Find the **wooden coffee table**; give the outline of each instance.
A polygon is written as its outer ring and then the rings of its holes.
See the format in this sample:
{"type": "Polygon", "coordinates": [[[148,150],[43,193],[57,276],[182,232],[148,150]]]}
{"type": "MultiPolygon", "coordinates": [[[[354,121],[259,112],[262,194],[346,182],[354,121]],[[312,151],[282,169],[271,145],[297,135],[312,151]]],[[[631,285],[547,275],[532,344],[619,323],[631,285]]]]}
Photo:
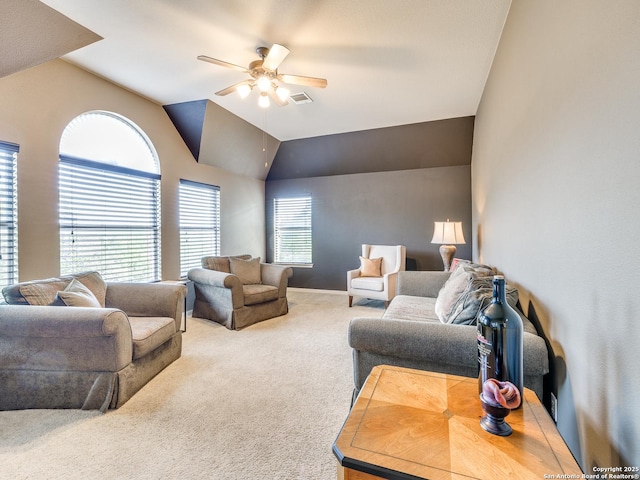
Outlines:
{"type": "Polygon", "coordinates": [[[475,479],[543,479],[544,475],[575,474],[581,478],[582,472],[557,430],[553,422],[533,391],[525,389],[523,406],[511,412],[505,419],[513,429],[511,436],[503,437],[490,434],[479,425],[482,412],[476,379],[389,366],[378,366],[372,370],[334,444],[333,450],[340,463],[337,476],[346,480],[385,479],[395,480],[418,479],[450,480],[475,479]]]}

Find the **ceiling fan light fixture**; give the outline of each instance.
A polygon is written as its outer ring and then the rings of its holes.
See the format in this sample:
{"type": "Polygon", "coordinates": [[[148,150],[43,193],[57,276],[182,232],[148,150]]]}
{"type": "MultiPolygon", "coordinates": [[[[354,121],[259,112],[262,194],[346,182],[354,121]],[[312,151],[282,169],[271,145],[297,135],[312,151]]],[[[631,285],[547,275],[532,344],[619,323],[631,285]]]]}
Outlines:
{"type": "Polygon", "coordinates": [[[261,76],[257,79],[256,83],[258,87],[261,92],[267,92],[271,87],[271,81],[268,77],[263,75],[264,76],[261,76]]]}
{"type": "Polygon", "coordinates": [[[279,97],[282,102],[283,100],[283,102],[287,100],[290,94],[290,91],[286,88],[281,86],[277,86],[275,91],[277,96],[279,97]]]}
{"type": "Polygon", "coordinates": [[[254,60],[247,68],[200,54],[196,59],[249,74],[250,78],[215,92],[216,96],[225,96],[236,91],[243,100],[249,95],[256,85],[260,93],[258,101],[260,107],[265,108],[269,107],[272,99],[278,106],[285,106],[291,100],[298,104],[303,103],[308,103],[312,101],[305,93],[291,94],[288,88],[280,86],[279,84],[308,86],[318,88],[326,88],[327,80],[323,78],[312,77],[280,73],[277,71],[280,65],[290,52],[286,47],[274,43],[271,48],[260,46],[256,50],[261,60],[254,60]]]}
{"type": "Polygon", "coordinates": [[[258,102],[258,105],[263,108],[268,108],[270,105],[270,101],[268,96],[266,92],[261,92],[260,95],[258,102]]]}
{"type": "Polygon", "coordinates": [[[251,86],[247,84],[241,84],[243,85],[239,85],[236,89],[240,97],[244,99],[248,96],[251,91],[251,86]]]}

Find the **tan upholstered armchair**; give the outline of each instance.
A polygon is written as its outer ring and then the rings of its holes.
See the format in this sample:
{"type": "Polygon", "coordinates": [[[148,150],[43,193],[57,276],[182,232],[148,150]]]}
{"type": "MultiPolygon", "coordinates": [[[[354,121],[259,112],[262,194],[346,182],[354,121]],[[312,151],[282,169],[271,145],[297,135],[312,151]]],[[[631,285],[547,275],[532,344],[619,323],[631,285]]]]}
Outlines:
{"type": "Polygon", "coordinates": [[[351,308],[354,296],[358,296],[385,301],[386,307],[396,294],[397,272],[405,270],[406,252],[405,246],[399,245],[391,246],[362,244],[361,268],[347,272],[347,290],[349,297],[349,304],[351,308]]]}
{"type": "Polygon", "coordinates": [[[226,257],[202,257],[202,268],[191,269],[188,273],[188,278],[194,282],[195,299],[193,311],[193,317],[204,318],[218,322],[232,330],[237,330],[258,322],[283,315],[289,311],[286,293],[288,282],[293,273],[290,267],[261,263],[259,258],[253,258],[249,255],[226,257]]]}

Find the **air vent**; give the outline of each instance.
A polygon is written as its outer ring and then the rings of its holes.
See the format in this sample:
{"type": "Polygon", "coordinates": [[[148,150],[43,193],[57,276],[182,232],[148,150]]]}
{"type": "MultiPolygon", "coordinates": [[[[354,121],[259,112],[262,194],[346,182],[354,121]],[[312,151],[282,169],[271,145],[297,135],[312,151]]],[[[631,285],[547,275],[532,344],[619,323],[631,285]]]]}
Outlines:
{"type": "Polygon", "coordinates": [[[307,93],[303,92],[299,93],[297,93],[290,95],[290,99],[296,104],[301,104],[310,103],[314,101],[309,97],[307,93]]]}

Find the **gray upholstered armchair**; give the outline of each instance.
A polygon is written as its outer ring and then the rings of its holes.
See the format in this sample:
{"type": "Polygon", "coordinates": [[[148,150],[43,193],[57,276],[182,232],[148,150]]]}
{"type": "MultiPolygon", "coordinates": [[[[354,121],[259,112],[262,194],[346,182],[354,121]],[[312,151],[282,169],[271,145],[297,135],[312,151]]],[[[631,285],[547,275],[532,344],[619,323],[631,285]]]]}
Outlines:
{"type": "Polygon", "coordinates": [[[253,258],[249,255],[226,257],[202,257],[202,268],[191,269],[188,273],[188,278],[194,282],[195,299],[193,311],[193,316],[213,320],[232,330],[237,330],[261,321],[283,315],[289,311],[286,293],[288,282],[293,273],[290,267],[261,263],[259,258],[253,258]]]}
{"type": "Polygon", "coordinates": [[[1,290],[7,305],[0,306],[0,410],[58,408],[107,409],[120,407],[157,374],[180,356],[182,347],[181,325],[186,289],[183,285],[160,283],[121,283],[105,282],[97,272],[84,272],[78,274],[11,285],[1,290]]]}

